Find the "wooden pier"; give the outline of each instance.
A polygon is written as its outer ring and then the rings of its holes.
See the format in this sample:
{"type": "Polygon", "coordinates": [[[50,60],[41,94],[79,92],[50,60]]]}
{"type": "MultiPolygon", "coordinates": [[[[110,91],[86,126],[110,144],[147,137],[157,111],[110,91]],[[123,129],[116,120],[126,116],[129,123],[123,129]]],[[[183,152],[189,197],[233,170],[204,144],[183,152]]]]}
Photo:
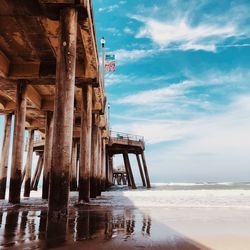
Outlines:
{"type": "MultiPolygon", "coordinates": [[[[108,167],[109,170],[113,171],[112,158],[113,156],[118,154],[123,155],[124,165],[125,167],[128,186],[130,186],[134,189],[136,189],[136,186],[133,173],[130,162],[129,158],[129,154],[135,154],[137,161],[139,170],[143,185],[149,188],[151,187],[145,157],[144,152],[145,148],[145,144],[144,139],[142,136],[127,134],[119,132],[112,131],[110,134],[107,147],[107,156],[109,160],[109,163],[112,167],[108,167]],[[142,164],[140,163],[142,159],[142,164]]],[[[118,172],[113,172],[111,181],[108,177],[108,184],[113,183],[113,177],[117,178],[118,172]]]]}
{"type": "Polygon", "coordinates": [[[90,197],[95,197],[112,184],[112,176],[113,172],[112,159],[114,154],[123,153],[129,185],[135,188],[134,179],[129,160],[128,154],[133,153],[137,155],[139,167],[144,185],[150,186],[144,154],[144,141],[110,136],[106,115],[106,98],[100,72],[92,5],[91,0],[1,0],[0,5],[0,111],[5,117],[1,155],[0,176],[0,199],[5,199],[9,152],[10,145],[12,144],[11,172],[9,194],[9,202],[16,204],[20,203],[21,186],[24,180],[24,196],[29,197],[31,189],[36,190],[39,179],[43,179],[42,199],[48,199],[49,209],[49,217],[58,219],[67,214],[68,206],[69,189],[79,191],[79,202],[89,202],[90,197]],[[34,177],[31,175],[33,150],[40,154],[34,177]],[[27,159],[24,158],[25,131],[28,131],[27,159]],[[14,127],[13,140],[10,144],[11,126],[14,119],[14,127]],[[34,141],[34,135],[39,130],[41,141],[34,141]],[[25,169],[21,168],[25,160],[25,169]],[[143,174],[142,165],[144,169],[145,179],[143,174]],[[141,165],[140,156],[143,164],[141,165]]]}

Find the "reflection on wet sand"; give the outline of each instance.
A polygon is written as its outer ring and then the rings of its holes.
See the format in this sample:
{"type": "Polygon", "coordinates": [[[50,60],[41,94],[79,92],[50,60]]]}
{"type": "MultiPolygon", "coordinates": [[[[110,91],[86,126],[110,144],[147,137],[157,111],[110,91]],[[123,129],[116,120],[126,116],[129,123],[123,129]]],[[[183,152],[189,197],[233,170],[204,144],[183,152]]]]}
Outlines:
{"type": "Polygon", "coordinates": [[[75,249],[85,246],[95,247],[95,249],[118,249],[126,249],[126,247],[144,248],[171,249],[173,247],[176,249],[205,249],[194,244],[163,225],[159,225],[153,221],[148,214],[143,214],[139,211],[135,209],[106,209],[102,208],[94,209],[79,209],[72,208],[67,219],[60,220],[57,224],[48,220],[46,210],[26,210],[24,208],[0,212],[0,248],[4,247],[6,248],[11,247],[32,249],[37,248],[53,248],[57,247],[66,248],[73,244],[75,249]],[[161,237],[158,233],[164,231],[167,233],[161,237]]]}

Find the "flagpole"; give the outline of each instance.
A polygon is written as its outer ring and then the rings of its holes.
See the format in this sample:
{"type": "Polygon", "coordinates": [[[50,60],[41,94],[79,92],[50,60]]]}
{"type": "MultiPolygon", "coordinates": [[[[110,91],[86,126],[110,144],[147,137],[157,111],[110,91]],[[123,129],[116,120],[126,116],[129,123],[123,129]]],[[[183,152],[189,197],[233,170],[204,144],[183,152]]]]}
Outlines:
{"type": "Polygon", "coordinates": [[[104,78],[105,72],[105,67],[104,63],[105,64],[104,60],[105,56],[105,40],[103,36],[101,40],[102,50],[102,77],[103,89],[105,85],[104,86],[105,80],[105,76],[104,78]]]}

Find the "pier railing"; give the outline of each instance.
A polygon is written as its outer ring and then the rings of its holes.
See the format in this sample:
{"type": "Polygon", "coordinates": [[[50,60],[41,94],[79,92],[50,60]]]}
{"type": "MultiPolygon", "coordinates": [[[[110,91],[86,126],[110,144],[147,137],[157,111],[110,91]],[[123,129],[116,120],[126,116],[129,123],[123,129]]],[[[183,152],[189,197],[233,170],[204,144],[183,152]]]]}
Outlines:
{"type": "Polygon", "coordinates": [[[144,138],[143,136],[129,134],[115,131],[110,131],[109,138],[109,144],[110,146],[115,144],[117,145],[121,145],[131,147],[141,148],[143,151],[145,147],[144,138]]]}
{"type": "Polygon", "coordinates": [[[114,131],[110,131],[110,137],[122,140],[126,139],[128,140],[139,141],[144,142],[144,137],[142,136],[130,134],[125,133],[121,132],[114,131]]]}

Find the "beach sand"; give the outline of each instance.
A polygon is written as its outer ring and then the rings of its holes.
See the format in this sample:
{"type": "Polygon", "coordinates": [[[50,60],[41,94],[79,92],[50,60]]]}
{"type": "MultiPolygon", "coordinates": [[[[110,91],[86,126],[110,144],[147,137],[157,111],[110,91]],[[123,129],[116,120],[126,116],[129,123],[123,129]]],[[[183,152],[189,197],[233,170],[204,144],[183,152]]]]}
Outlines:
{"type": "Polygon", "coordinates": [[[27,249],[43,249],[47,248],[76,249],[194,249],[250,249],[250,189],[216,190],[211,189],[201,190],[171,190],[157,187],[150,190],[140,189],[135,191],[119,190],[103,193],[102,197],[91,201],[91,206],[75,205],[77,198],[76,193],[72,193],[68,219],[56,224],[47,223],[47,203],[35,197],[23,201],[21,207],[13,207],[5,202],[1,202],[0,225],[0,248],[27,249]]]}

